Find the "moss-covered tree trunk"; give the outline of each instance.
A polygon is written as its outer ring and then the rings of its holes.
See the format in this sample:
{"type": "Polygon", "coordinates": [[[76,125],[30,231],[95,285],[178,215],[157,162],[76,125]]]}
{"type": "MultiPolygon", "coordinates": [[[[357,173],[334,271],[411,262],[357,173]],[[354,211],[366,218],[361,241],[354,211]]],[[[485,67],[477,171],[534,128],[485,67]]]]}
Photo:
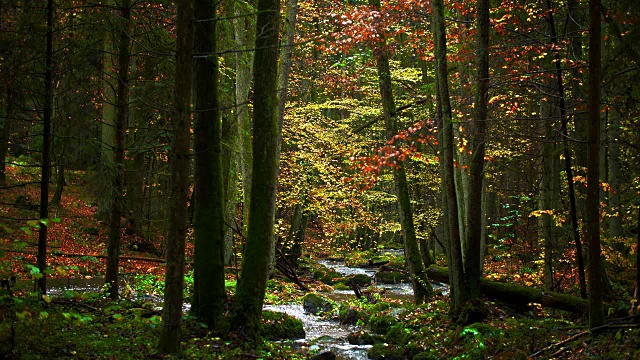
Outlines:
{"type": "MultiPolygon", "coordinates": [[[[100,164],[98,168],[98,179],[96,180],[97,186],[103,191],[99,191],[97,195],[97,206],[96,219],[103,221],[108,222],[113,199],[111,191],[113,171],[113,156],[115,136],[115,126],[117,114],[116,96],[117,82],[116,57],[114,53],[116,48],[115,41],[116,31],[112,28],[115,17],[111,12],[107,12],[106,29],[103,41],[104,58],[102,63],[104,76],[104,82],[102,85],[102,114],[99,143],[100,149],[100,164]]],[[[114,0],[107,0],[105,4],[108,7],[114,7],[114,0]]]]}
{"type": "Polygon", "coordinates": [[[42,294],[46,294],[46,271],[47,263],[46,259],[47,241],[49,198],[48,200],[49,190],[50,174],[51,124],[53,109],[52,103],[54,94],[53,85],[53,19],[54,9],[53,0],[47,0],[47,6],[46,47],[45,58],[44,97],[42,143],[41,174],[40,195],[40,204],[39,213],[40,223],[37,258],[37,263],[41,276],[38,280],[38,288],[42,294]]]}
{"type": "MultiPolygon", "coordinates": [[[[523,308],[527,308],[530,303],[537,303],[547,307],[568,311],[579,314],[584,314],[587,308],[587,301],[583,299],[566,294],[562,294],[534,288],[513,283],[508,283],[490,280],[482,278],[479,282],[479,290],[482,295],[494,299],[523,308]]],[[[427,269],[428,276],[435,281],[446,282],[451,278],[448,273],[449,269],[433,265],[427,269]]]]}
{"type": "Polygon", "coordinates": [[[194,141],[196,163],[195,172],[195,237],[194,260],[194,295],[192,303],[192,310],[200,321],[215,327],[222,313],[225,295],[224,280],[224,198],[222,156],[222,125],[219,108],[218,93],[218,57],[216,51],[216,22],[211,20],[216,16],[216,2],[208,0],[194,0],[195,22],[194,56],[195,70],[195,118],[194,141]]]}
{"type": "Polygon", "coordinates": [[[190,175],[190,108],[192,77],[193,15],[193,0],[178,0],[177,7],[176,69],[175,96],[176,115],[172,122],[173,136],[171,160],[171,195],[170,199],[171,207],[167,242],[163,322],[158,348],[161,353],[175,354],[180,352],[184,279],[185,241],[187,226],[187,203],[189,195],[190,175]]]}
{"type": "Polygon", "coordinates": [[[254,113],[253,162],[248,233],[241,276],[236,293],[236,304],[233,324],[236,329],[243,329],[246,336],[255,343],[259,338],[263,302],[268,277],[270,253],[274,239],[274,219],[278,164],[276,160],[279,133],[278,129],[277,112],[278,101],[277,96],[278,48],[280,23],[279,0],[258,0],[257,32],[255,48],[254,75],[254,113]]]}
{"type": "Polygon", "coordinates": [[[112,196],[110,208],[106,274],[105,279],[110,297],[114,299],[118,299],[119,261],[121,237],[122,198],[124,179],[124,166],[125,130],[127,122],[129,109],[129,74],[130,48],[130,36],[129,32],[130,22],[131,0],[122,0],[120,10],[118,48],[118,58],[117,113],[115,125],[115,137],[113,155],[114,169],[112,175],[112,196]]]}
{"type": "Polygon", "coordinates": [[[447,250],[451,290],[450,294],[451,300],[451,313],[455,318],[461,312],[462,308],[469,298],[468,286],[465,281],[463,264],[458,212],[457,198],[454,175],[454,156],[453,127],[449,94],[449,89],[446,54],[446,39],[444,17],[444,6],[442,0],[433,0],[432,4],[434,43],[434,52],[436,65],[437,105],[439,109],[438,113],[439,143],[439,153],[440,169],[444,193],[443,197],[446,221],[448,237],[447,250]]]}
{"type": "Polygon", "coordinates": [[[478,283],[481,275],[481,264],[482,202],[486,138],[488,120],[489,59],[489,0],[478,0],[477,5],[478,10],[477,14],[476,83],[476,88],[474,114],[474,120],[471,130],[471,135],[470,184],[467,199],[467,220],[465,250],[466,254],[465,273],[469,288],[469,295],[471,300],[479,300],[480,296],[478,283]]]}
{"type": "MultiPolygon", "coordinates": [[[[415,304],[422,304],[432,292],[432,288],[424,272],[424,267],[416,236],[407,178],[404,160],[396,156],[392,166],[395,191],[397,198],[397,205],[404,241],[406,261],[411,276],[414,293],[415,304]]],[[[373,50],[377,65],[379,83],[387,140],[394,150],[393,138],[398,132],[395,103],[393,95],[391,74],[388,51],[382,44],[373,50]]],[[[379,0],[372,0],[372,4],[377,8],[381,7],[379,0]]]]}
{"type": "Polygon", "coordinates": [[[254,1],[235,2],[234,9],[236,17],[233,21],[236,49],[243,50],[236,53],[235,68],[235,92],[236,120],[238,124],[240,161],[239,170],[241,174],[242,196],[242,218],[243,230],[246,234],[250,204],[252,158],[251,149],[251,123],[248,104],[253,68],[254,51],[247,51],[254,46],[256,34],[254,9],[252,5],[254,1]]]}
{"type": "Polygon", "coordinates": [[[600,183],[599,179],[600,165],[600,100],[601,66],[601,0],[590,0],[589,53],[589,85],[588,110],[588,157],[589,161],[587,175],[587,188],[585,232],[588,245],[588,282],[589,304],[589,324],[591,328],[604,324],[602,266],[601,262],[599,200],[600,183]]]}

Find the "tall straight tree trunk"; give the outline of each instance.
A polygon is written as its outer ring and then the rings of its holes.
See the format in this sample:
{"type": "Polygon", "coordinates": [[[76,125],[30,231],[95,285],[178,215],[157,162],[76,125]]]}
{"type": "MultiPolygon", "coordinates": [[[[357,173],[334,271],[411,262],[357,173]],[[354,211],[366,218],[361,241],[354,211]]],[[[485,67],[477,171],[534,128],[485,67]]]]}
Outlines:
{"type": "Polygon", "coordinates": [[[109,226],[107,262],[105,281],[111,298],[118,299],[119,261],[121,237],[122,197],[124,178],[124,150],[125,130],[128,118],[129,106],[129,81],[130,41],[128,31],[130,27],[130,20],[131,0],[122,0],[120,8],[120,18],[118,49],[118,77],[117,100],[117,114],[115,128],[115,145],[113,157],[114,170],[112,176],[111,208],[109,226]]]}
{"type": "Polygon", "coordinates": [[[436,67],[435,75],[438,93],[437,97],[441,115],[438,125],[440,131],[439,138],[439,159],[441,168],[442,186],[446,200],[445,213],[448,235],[448,265],[450,270],[451,300],[451,312],[454,317],[458,316],[469,297],[468,285],[465,280],[462,258],[462,251],[459,224],[457,198],[454,180],[454,166],[453,162],[454,156],[453,127],[450,101],[446,53],[446,38],[444,18],[444,6],[442,0],[433,0],[432,5],[434,44],[434,51],[436,67]]]}
{"type": "Polygon", "coordinates": [[[553,214],[559,211],[560,173],[560,161],[557,132],[554,126],[554,120],[556,113],[553,108],[553,104],[545,101],[541,106],[541,114],[545,132],[544,143],[542,147],[542,174],[539,189],[539,208],[542,212],[539,218],[538,225],[538,238],[543,242],[545,258],[544,263],[545,289],[551,290],[555,287],[554,280],[555,270],[553,265],[558,248],[557,240],[560,234],[553,214]]]}
{"type": "Polygon", "coordinates": [[[604,323],[601,253],[599,219],[599,194],[600,186],[599,182],[600,152],[600,91],[601,57],[601,0],[590,0],[589,53],[589,91],[588,114],[589,123],[588,142],[588,156],[589,162],[587,178],[586,223],[585,221],[586,238],[588,242],[588,280],[589,302],[589,324],[591,328],[599,326],[604,323]]]}
{"type": "Polygon", "coordinates": [[[474,122],[472,127],[470,143],[472,152],[470,162],[470,185],[468,193],[466,234],[467,238],[465,250],[466,254],[465,273],[469,287],[469,295],[471,300],[480,300],[479,282],[482,262],[480,258],[481,253],[482,231],[482,202],[486,136],[488,120],[489,59],[489,0],[478,0],[477,27],[478,31],[477,35],[476,64],[477,70],[476,81],[477,85],[475,97],[474,122]]]}
{"type": "MultiPolygon", "coordinates": [[[[278,129],[279,134],[282,134],[283,125],[285,114],[285,110],[289,77],[292,61],[293,44],[295,40],[298,0],[286,0],[285,15],[283,23],[284,33],[283,39],[284,45],[280,51],[277,86],[278,96],[278,107],[277,111],[278,129]]],[[[279,135],[277,148],[276,159],[278,166],[278,175],[279,171],[280,156],[282,144],[282,137],[279,135]]],[[[274,248],[271,252],[273,257],[270,261],[270,273],[273,272],[275,264],[275,242],[273,243],[274,248]]]]}
{"type": "Polygon", "coordinates": [[[187,225],[187,203],[189,195],[190,175],[190,108],[192,77],[193,15],[193,0],[179,0],[177,4],[177,17],[176,21],[177,31],[176,45],[175,94],[176,118],[172,121],[173,131],[173,137],[171,163],[171,209],[167,242],[163,321],[162,330],[158,346],[159,352],[167,354],[176,354],[180,352],[183,298],[184,278],[185,244],[187,225]]]}
{"type": "Polygon", "coordinates": [[[43,117],[43,142],[41,172],[40,201],[40,210],[39,214],[40,222],[37,261],[38,268],[41,276],[38,280],[38,288],[42,294],[46,294],[46,269],[47,265],[46,254],[47,249],[48,211],[50,172],[51,123],[53,108],[52,104],[53,98],[53,17],[54,10],[53,0],[47,0],[47,21],[45,63],[45,77],[44,82],[45,95],[43,117]]]}
{"type": "MultiPolygon", "coordinates": [[[[114,44],[115,29],[111,28],[105,32],[103,45],[104,55],[102,74],[104,78],[102,86],[102,116],[100,128],[101,132],[99,141],[100,147],[100,165],[98,169],[100,180],[98,180],[100,188],[107,190],[98,192],[97,199],[98,210],[97,208],[96,218],[105,222],[109,221],[109,216],[111,209],[113,198],[111,190],[113,171],[113,158],[115,135],[115,128],[117,113],[116,97],[117,81],[117,72],[115,68],[114,44]]],[[[114,0],[107,0],[105,5],[108,7],[114,7],[114,0]]],[[[115,20],[108,14],[108,19],[110,23],[115,20]]]]}
{"type": "MultiPolygon", "coordinates": [[[[569,134],[567,129],[568,125],[565,90],[561,65],[560,51],[554,50],[556,85],[558,93],[559,104],[561,123],[561,129],[563,149],[563,153],[565,161],[565,172],[567,180],[570,210],[571,228],[576,249],[576,257],[579,276],[580,292],[581,298],[586,298],[586,281],[583,257],[582,244],[578,222],[578,215],[572,165],[572,153],[568,143],[569,134]]],[[[551,0],[547,0],[546,4],[549,11],[548,20],[550,25],[551,35],[551,45],[557,45],[558,39],[551,0]]],[[[576,20],[569,20],[572,22],[576,20]]]]}
{"type": "Polygon", "coordinates": [[[253,342],[257,342],[259,338],[264,297],[268,277],[270,253],[273,249],[274,233],[274,220],[278,165],[276,160],[279,134],[277,116],[278,99],[277,95],[278,49],[280,22],[280,0],[258,0],[258,8],[254,68],[254,116],[253,161],[248,232],[241,274],[237,288],[235,313],[233,322],[235,329],[244,329],[244,333],[253,342]]]}
{"type": "Polygon", "coordinates": [[[254,52],[247,50],[254,46],[256,29],[255,26],[255,16],[250,14],[254,12],[254,7],[248,5],[254,3],[235,2],[235,14],[236,18],[233,20],[235,40],[236,46],[240,51],[236,53],[236,82],[236,117],[238,125],[240,147],[239,145],[241,163],[238,169],[241,173],[243,206],[242,211],[242,217],[243,231],[246,233],[250,203],[252,157],[251,150],[251,124],[248,105],[249,95],[249,91],[251,87],[251,78],[253,70],[254,52]]]}
{"type": "MultiPolygon", "coordinates": [[[[395,161],[392,165],[394,184],[397,200],[397,205],[404,241],[405,252],[407,265],[411,276],[414,293],[415,304],[422,304],[432,292],[431,286],[424,272],[424,267],[416,236],[410,200],[410,196],[404,160],[395,156],[395,161]]],[[[398,131],[395,102],[393,94],[391,73],[389,63],[389,56],[387,50],[382,45],[374,50],[377,66],[379,84],[388,144],[392,146],[392,152],[395,147],[392,141],[398,131]]],[[[373,7],[380,8],[380,0],[372,0],[373,7]]]]}
{"type": "Polygon", "coordinates": [[[194,50],[196,122],[194,131],[196,159],[195,176],[195,237],[194,260],[194,295],[192,309],[199,320],[215,328],[222,313],[225,295],[224,280],[224,198],[222,156],[222,125],[219,107],[218,65],[216,24],[213,20],[216,15],[216,3],[209,0],[195,0],[194,6],[195,16],[195,46],[194,50]]]}

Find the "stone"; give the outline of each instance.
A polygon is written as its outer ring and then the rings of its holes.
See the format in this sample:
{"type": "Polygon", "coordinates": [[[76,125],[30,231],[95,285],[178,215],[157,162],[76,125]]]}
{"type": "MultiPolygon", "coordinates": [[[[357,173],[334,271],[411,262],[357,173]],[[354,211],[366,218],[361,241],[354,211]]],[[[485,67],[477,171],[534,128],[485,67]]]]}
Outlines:
{"type": "Polygon", "coordinates": [[[329,312],[333,310],[334,304],[332,301],[319,295],[315,293],[307,293],[303,298],[303,307],[306,312],[316,315],[329,312]]]}

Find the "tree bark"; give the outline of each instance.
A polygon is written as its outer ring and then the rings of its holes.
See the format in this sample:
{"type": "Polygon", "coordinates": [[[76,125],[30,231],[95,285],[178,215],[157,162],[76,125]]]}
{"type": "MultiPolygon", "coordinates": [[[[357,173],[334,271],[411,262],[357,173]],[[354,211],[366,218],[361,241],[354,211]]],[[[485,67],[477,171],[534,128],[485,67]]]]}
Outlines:
{"type": "MultiPolygon", "coordinates": [[[[588,304],[586,300],[572,296],[548,291],[544,291],[530,287],[514,284],[488,280],[486,279],[480,279],[479,284],[479,289],[481,294],[487,297],[498,300],[521,307],[527,307],[529,303],[538,303],[546,307],[558,309],[580,314],[584,313],[587,309],[588,304]]],[[[435,281],[447,283],[449,279],[449,269],[432,265],[427,271],[429,278],[435,281]]]]}
{"type": "MultiPolygon", "coordinates": [[[[432,288],[427,278],[424,274],[424,267],[416,236],[405,165],[405,161],[396,156],[391,164],[392,168],[398,209],[402,232],[404,236],[404,242],[406,261],[411,276],[414,293],[414,300],[416,304],[422,304],[432,293],[432,288]]],[[[387,142],[391,147],[391,151],[395,150],[393,139],[398,131],[396,116],[396,110],[392,87],[392,82],[387,49],[382,45],[374,49],[374,55],[376,59],[380,91],[386,130],[387,142]]],[[[373,7],[380,8],[380,0],[372,0],[373,7]]]]}
{"type": "Polygon", "coordinates": [[[38,268],[41,276],[38,280],[38,288],[42,294],[46,294],[47,289],[46,284],[47,249],[48,212],[50,173],[51,127],[51,123],[53,108],[52,104],[54,91],[53,86],[53,19],[54,9],[53,0],[47,0],[47,21],[45,63],[45,75],[44,82],[45,96],[43,114],[43,132],[41,172],[40,201],[39,215],[40,221],[37,261],[38,268]]]}
{"type": "Polygon", "coordinates": [[[171,163],[172,188],[170,201],[172,210],[169,220],[169,229],[167,242],[163,321],[162,330],[158,346],[159,352],[167,354],[176,354],[180,352],[181,336],[184,278],[185,244],[187,225],[187,204],[189,195],[190,175],[190,111],[192,76],[193,18],[193,0],[179,0],[177,6],[176,69],[175,95],[176,117],[172,122],[173,130],[173,137],[171,163]]]}
{"type": "MultiPolygon", "coordinates": [[[[116,29],[109,27],[104,36],[104,45],[103,43],[104,56],[102,74],[103,72],[104,82],[102,88],[102,116],[100,128],[101,132],[99,140],[100,148],[100,165],[98,168],[98,175],[97,186],[106,191],[98,191],[97,202],[98,208],[96,214],[96,218],[107,223],[110,219],[110,213],[113,199],[111,185],[112,187],[112,178],[114,171],[113,159],[115,143],[114,144],[117,112],[116,98],[117,78],[117,71],[113,68],[115,67],[114,54],[116,29]]],[[[114,0],[106,0],[106,7],[115,7],[114,0]]],[[[107,20],[110,23],[114,21],[109,14],[107,20]]]]}
{"type": "Polygon", "coordinates": [[[469,288],[469,295],[471,300],[480,299],[478,280],[480,279],[482,262],[480,258],[481,253],[482,215],[482,202],[486,137],[488,121],[489,58],[489,0],[478,0],[477,27],[478,31],[477,36],[476,62],[477,70],[476,80],[477,84],[475,97],[474,122],[472,128],[470,170],[470,188],[468,192],[467,218],[465,250],[466,254],[465,273],[469,288]]]}
{"type": "Polygon", "coordinates": [[[249,91],[251,87],[251,77],[253,70],[254,52],[247,49],[255,44],[255,16],[250,14],[252,8],[241,2],[235,2],[235,14],[236,18],[233,21],[236,47],[240,50],[236,55],[236,61],[235,65],[236,69],[236,117],[238,125],[239,137],[240,163],[239,168],[241,173],[242,195],[243,200],[242,217],[243,231],[246,235],[250,202],[252,157],[251,152],[251,135],[252,131],[248,105],[249,95],[249,91]]]}
{"type": "Polygon", "coordinates": [[[224,198],[222,156],[222,124],[220,115],[218,95],[219,87],[216,23],[212,20],[216,15],[216,3],[208,0],[194,0],[195,22],[194,56],[195,68],[195,88],[196,122],[194,132],[194,140],[196,164],[195,171],[195,187],[196,191],[195,208],[194,288],[192,310],[201,321],[213,328],[217,325],[223,309],[225,295],[224,280],[224,198]]]}
{"type": "Polygon", "coordinates": [[[589,123],[588,140],[588,155],[589,163],[587,175],[587,190],[585,230],[588,243],[588,271],[589,311],[589,324],[590,328],[602,325],[604,321],[601,254],[600,239],[599,193],[600,189],[599,177],[600,165],[600,97],[601,51],[601,26],[600,11],[601,4],[600,0],[590,0],[589,53],[589,91],[588,114],[589,123]]]}
{"type": "Polygon", "coordinates": [[[108,243],[108,255],[105,280],[110,297],[114,299],[118,299],[119,283],[119,261],[121,237],[122,197],[124,178],[124,150],[125,129],[128,117],[129,107],[129,79],[130,43],[129,33],[130,23],[131,0],[123,0],[120,9],[120,20],[118,48],[118,77],[117,100],[117,114],[115,128],[115,147],[113,153],[114,170],[112,176],[112,185],[108,243]]]}
{"type": "Polygon", "coordinates": [[[275,201],[278,165],[276,159],[279,134],[277,116],[278,101],[277,96],[278,49],[280,22],[280,0],[258,0],[258,6],[256,46],[254,65],[254,121],[253,162],[248,233],[241,276],[237,286],[235,312],[233,324],[236,329],[243,329],[246,336],[254,343],[259,340],[263,302],[268,277],[270,253],[273,249],[275,201]]]}
{"type": "Polygon", "coordinates": [[[465,280],[464,273],[459,225],[457,198],[454,179],[454,167],[453,160],[454,156],[453,129],[449,91],[446,51],[446,38],[444,18],[444,6],[442,0],[433,0],[432,4],[434,43],[434,51],[436,67],[437,98],[439,110],[438,126],[440,130],[439,135],[439,158],[441,170],[442,185],[447,203],[443,204],[448,230],[448,264],[450,269],[451,299],[451,312],[454,317],[458,315],[469,298],[469,290],[465,280]]]}

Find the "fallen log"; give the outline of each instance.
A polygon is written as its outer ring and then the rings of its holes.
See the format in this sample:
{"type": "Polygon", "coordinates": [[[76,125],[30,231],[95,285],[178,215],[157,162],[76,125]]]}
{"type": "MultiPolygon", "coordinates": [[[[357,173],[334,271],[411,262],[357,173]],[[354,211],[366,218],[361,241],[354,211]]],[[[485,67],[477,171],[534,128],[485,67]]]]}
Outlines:
{"type": "MultiPolygon", "coordinates": [[[[565,294],[541,290],[531,287],[510,283],[506,283],[484,279],[480,279],[480,290],[483,296],[498,300],[510,304],[520,306],[526,306],[531,303],[537,303],[543,306],[580,314],[584,313],[587,309],[588,304],[587,300],[565,294]]],[[[433,265],[427,269],[427,274],[430,280],[449,283],[448,268],[433,265]]]]}
{"type": "Polygon", "coordinates": [[[364,263],[358,264],[357,268],[358,267],[363,268],[373,267],[377,267],[385,265],[390,262],[389,261],[385,261],[375,262],[371,259],[369,259],[368,263],[364,263]]]}

